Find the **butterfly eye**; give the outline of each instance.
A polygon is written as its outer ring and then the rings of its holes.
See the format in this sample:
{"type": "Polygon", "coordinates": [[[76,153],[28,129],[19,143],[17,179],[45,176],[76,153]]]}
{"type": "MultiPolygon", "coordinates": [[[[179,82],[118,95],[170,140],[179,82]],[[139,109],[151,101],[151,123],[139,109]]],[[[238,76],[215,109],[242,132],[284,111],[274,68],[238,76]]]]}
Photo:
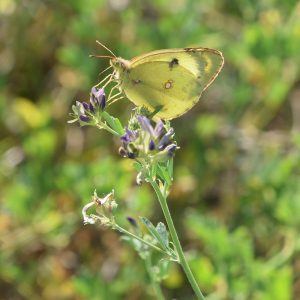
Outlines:
{"type": "Polygon", "coordinates": [[[124,70],[125,66],[124,63],[118,59],[114,59],[113,58],[112,63],[114,67],[119,69],[123,68],[124,70]]]}

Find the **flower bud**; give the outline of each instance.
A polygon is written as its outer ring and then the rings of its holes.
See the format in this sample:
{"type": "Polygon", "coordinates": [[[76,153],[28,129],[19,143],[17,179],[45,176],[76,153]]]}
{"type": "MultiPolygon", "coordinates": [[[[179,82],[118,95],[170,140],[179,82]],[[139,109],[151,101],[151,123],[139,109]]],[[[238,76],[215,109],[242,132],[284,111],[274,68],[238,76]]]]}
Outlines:
{"type": "Polygon", "coordinates": [[[164,149],[170,140],[172,136],[174,133],[174,129],[172,128],[170,128],[168,132],[163,136],[159,143],[158,148],[160,150],[164,149]]]}
{"type": "Polygon", "coordinates": [[[137,223],[135,219],[131,217],[127,217],[128,222],[134,227],[136,228],[137,227],[137,223]]]}
{"type": "Polygon", "coordinates": [[[95,111],[95,110],[93,105],[90,101],[89,105],[89,109],[93,114],[95,111]]]}
{"type": "Polygon", "coordinates": [[[155,142],[152,140],[150,140],[149,146],[149,150],[152,151],[155,149],[155,142]]]}
{"type": "Polygon", "coordinates": [[[104,89],[101,88],[99,89],[95,87],[94,86],[91,90],[90,103],[94,106],[98,106],[103,111],[105,107],[106,104],[105,95],[104,89]]]}
{"type": "Polygon", "coordinates": [[[103,111],[105,107],[106,103],[106,101],[105,94],[103,94],[100,100],[100,104],[99,105],[101,110],[103,111]]]}
{"type": "Polygon", "coordinates": [[[82,104],[85,110],[88,110],[89,108],[89,107],[88,103],[84,102],[82,102],[82,104]]]}
{"type": "Polygon", "coordinates": [[[79,118],[82,122],[89,122],[90,120],[90,118],[88,116],[84,115],[80,115],[79,118]]]}

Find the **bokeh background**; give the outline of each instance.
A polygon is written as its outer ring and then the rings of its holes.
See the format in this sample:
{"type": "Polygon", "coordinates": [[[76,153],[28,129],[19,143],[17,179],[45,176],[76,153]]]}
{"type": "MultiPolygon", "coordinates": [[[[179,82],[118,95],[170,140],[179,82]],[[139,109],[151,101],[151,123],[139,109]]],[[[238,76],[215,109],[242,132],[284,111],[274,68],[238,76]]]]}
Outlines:
{"type": "MultiPolygon", "coordinates": [[[[212,86],[205,92],[200,101],[189,113],[172,122],[180,148],[175,157],[175,180],[169,204],[191,266],[203,290],[210,300],[232,299],[281,300],[300,299],[300,151],[300,2],[293,0],[234,0],[230,1],[164,0],[64,0],[0,0],[0,123],[0,190],[1,204],[0,227],[0,299],[105,299],[153,299],[144,265],[135,252],[115,232],[96,226],[82,226],[81,209],[96,188],[100,196],[114,188],[119,206],[118,221],[125,224],[126,216],[145,216],[155,222],[163,219],[155,197],[147,185],[137,187],[131,161],[118,157],[118,141],[106,132],[67,123],[74,100],[88,100],[90,87],[100,80],[99,72],[108,66],[108,59],[89,59],[89,54],[108,55],[105,50],[95,44],[97,38],[118,55],[129,58],[155,49],[200,46],[220,49],[224,54],[226,62],[223,70],[212,86]]],[[[179,267],[174,264],[162,286],[167,299],[193,299],[192,292],[179,267]]],[[[133,106],[124,99],[109,110],[125,123],[133,106]]]]}

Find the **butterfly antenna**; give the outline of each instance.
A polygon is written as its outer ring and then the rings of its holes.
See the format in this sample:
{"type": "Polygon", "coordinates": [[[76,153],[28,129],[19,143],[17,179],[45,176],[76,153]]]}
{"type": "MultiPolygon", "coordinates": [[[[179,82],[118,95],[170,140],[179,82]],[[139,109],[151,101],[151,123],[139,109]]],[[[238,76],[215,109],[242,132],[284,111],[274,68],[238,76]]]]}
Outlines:
{"type": "Polygon", "coordinates": [[[96,43],[103,47],[105,49],[113,55],[113,57],[117,57],[116,56],[110,49],[100,42],[101,41],[96,40],[96,43]]]}
{"type": "Polygon", "coordinates": [[[116,57],[110,56],[105,56],[91,55],[93,54],[89,55],[89,57],[100,58],[108,58],[112,59],[116,57]]]}

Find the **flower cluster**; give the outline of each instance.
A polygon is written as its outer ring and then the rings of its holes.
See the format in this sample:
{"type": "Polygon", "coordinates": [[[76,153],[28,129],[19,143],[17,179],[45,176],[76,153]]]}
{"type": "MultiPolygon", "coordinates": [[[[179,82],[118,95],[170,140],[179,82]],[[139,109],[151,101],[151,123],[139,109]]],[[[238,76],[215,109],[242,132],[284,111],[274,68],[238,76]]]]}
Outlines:
{"type": "Polygon", "coordinates": [[[176,149],[178,148],[176,143],[174,140],[174,129],[169,127],[169,124],[164,124],[161,120],[157,121],[155,127],[152,126],[150,120],[145,116],[137,115],[134,119],[134,121],[129,124],[129,128],[125,128],[125,135],[121,136],[122,146],[119,150],[120,155],[132,159],[143,159],[152,163],[166,160],[174,156],[176,149]]]}
{"type": "Polygon", "coordinates": [[[94,116],[98,116],[100,112],[104,110],[106,103],[106,99],[104,89],[99,89],[95,87],[93,87],[90,94],[90,99],[88,103],[86,102],[82,102],[82,103],[77,101],[75,106],[74,104],[72,108],[74,113],[73,115],[75,118],[74,122],[75,121],[80,120],[78,121],[82,124],[88,123],[93,120],[94,116]]]}

